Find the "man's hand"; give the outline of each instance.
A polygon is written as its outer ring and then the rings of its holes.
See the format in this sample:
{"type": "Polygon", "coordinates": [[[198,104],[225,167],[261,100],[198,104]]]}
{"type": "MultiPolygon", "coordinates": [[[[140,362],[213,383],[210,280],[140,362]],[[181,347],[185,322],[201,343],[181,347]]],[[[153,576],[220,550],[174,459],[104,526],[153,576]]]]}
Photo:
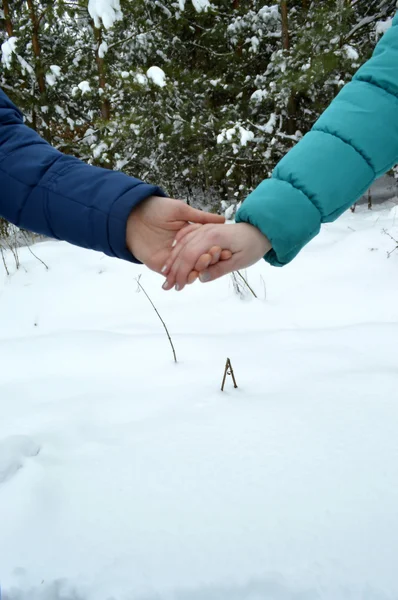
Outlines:
{"type": "Polygon", "coordinates": [[[191,273],[200,273],[199,277],[202,282],[211,281],[231,272],[250,266],[262,258],[271,248],[271,244],[258,228],[246,223],[240,223],[229,225],[208,224],[191,231],[182,229],[176,236],[177,243],[173,249],[163,272],[167,279],[162,288],[168,290],[175,286],[177,291],[182,290],[186,284],[190,283],[191,273]],[[219,247],[231,251],[231,258],[213,264],[208,248],[219,247]]]}
{"type": "MultiPolygon", "coordinates": [[[[222,224],[225,220],[223,216],[197,210],[179,200],[153,196],[140,203],[131,213],[127,221],[126,238],[127,247],[134,256],[152,270],[161,273],[170,255],[176,234],[185,227],[187,232],[194,231],[203,224],[222,224]]],[[[211,263],[213,264],[221,259],[230,258],[231,252],[223,252],[220,247],[213,247],[211,251],[211,263]]],[[[197,276],[197,272],[191,275],[192,282],[197,276]]]]}

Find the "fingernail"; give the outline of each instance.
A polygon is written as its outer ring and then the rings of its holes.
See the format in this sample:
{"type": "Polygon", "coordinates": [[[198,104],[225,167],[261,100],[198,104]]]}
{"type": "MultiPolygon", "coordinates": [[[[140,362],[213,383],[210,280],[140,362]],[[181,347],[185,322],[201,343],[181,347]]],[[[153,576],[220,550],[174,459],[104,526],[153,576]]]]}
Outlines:
{"type": "Polygon", "coordinates": [[[200,273],[199,277],[201,282],[206,282],[210,281],[211,277],[210,273],[207,271],[203,271],[205,272],[200,273]]]}
{"type": "Polygon", "coordinates": [[[179,289],[181,289],[179,284],[176,284],[175,287],[175,289],[177,292],[181,290],[179,289]]]}
{"type": "Polygon", "coordinates": [[[172,244],[172,248],[174,248],[176,246],[177,242],[177,240],[174,240],[172,244]]]}
{"type": "Polygon", "coordinates": [[[164,265],[161,270],[161,273],[164,273],[167,269],[167,265],[164,265]]]}
{"type": "Polygon", "coordinates": [[[162,288],[165,290],[167,290],[169,285],[168,281],[166,280],[163,285],[162,288]]]}

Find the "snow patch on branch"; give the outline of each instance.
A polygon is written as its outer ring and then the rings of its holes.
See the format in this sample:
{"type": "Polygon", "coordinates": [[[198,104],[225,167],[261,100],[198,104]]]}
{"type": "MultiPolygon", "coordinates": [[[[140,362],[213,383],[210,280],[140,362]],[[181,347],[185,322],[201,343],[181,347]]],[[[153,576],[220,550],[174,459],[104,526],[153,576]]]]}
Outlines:
{"type": "Polygon", "coordinates": [[[251,95],[250,100],[256,103],[258,103],[262,101],[268,97],[268,93],[266,90],[262,89],[258,89],[251,95]]]}
{"type": "Polygon", "coordinates": [[[380,37],[386,33],[392,26],[393,21],[394,20],[390,17],[385,20],[386,21],[381,21],[377,22],[376,27],[376,33],[378,37],[380,37]]]}
{"type": "Polygon", "coordinates": [[[108,50],[108,45],[106,41],[103,41],[100,45],[98,49],[98,55],[100,59],[104,58],[104,57],[108,50]]]}
{"type": "Polygon", "coordinates": [[[347,58],[354,61],[358,61],[359,59],[359,54],[356,49],[349,45],[345,45],[344,47],[343,45],[343,50],[347,58]]]}
{"type": "Polygon", "coordinates": [[[225,128],[221,132],[217,137],[217,144],[222,144],[226,142],[232,142],[232,146],[234,154],[238,153],[239,149],[238,145],[233,141],[239,138],[240,146],[244,147],[247,146],[248,142],[253,141],[255,136],[253,132],[247,129],[238,123],[230,129],[225,128]]]}
{"type": "Polygon", "coordinates": [[[1,60],[2,64],[7,68],[11,68],[11,60],[12,54],[16,53],[16,47],[17,37],[13,36],[4,42],[1,46],[2,57],[1,60]]]}
{"type": "Polygon", "coordinates": [[[166,75],[162,69],[156,66],[153,66],[148,69],[146,74],[148,78],[149,79],[156,85],[160,87],[164,87],[166,84],[165,80],[166,76],[166,75]]]}
{"type": "Polygon", "coordinates": [[[90,85],[88,81],[81,81],[83,82],[79,83],[77,87],[80,89],[83,95],[91,91],[91,89],[90,85]]]}
{"type": "Polygon", "coordinates": [[[100,28],[102,22],[106,30],[112,27],[116,21],[121,20],[122,16],[122,13],[120,5],[120,0],[89,0],[88,9],[90,16],[94,21],[95,27],[100,28]]]}
{"type": "Polygon", "coordinates": [[[52,65],[50,66],[50,70],[51,71],[46,74],[46,83],[52,87],[55,85],[56,81],[61,75],[61,68],[56,65],[52,65]]]}
{"type": "Polygon", "coordinates": [[[201,12],[205,12],[209,9],[211,5],[209,0],[192,0],[192,3],[196,11],[200,13],[201,12]]]}

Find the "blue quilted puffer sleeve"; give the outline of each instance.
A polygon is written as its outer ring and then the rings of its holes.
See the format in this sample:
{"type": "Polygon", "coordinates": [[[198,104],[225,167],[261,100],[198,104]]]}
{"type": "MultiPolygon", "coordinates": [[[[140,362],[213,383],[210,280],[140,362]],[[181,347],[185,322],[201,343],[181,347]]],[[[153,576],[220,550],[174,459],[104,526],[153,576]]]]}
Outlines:
{"type": "Polygon", "coordinates": [[[272,243],[272,249],[264,258],[274,266],[282,266],[290,262],[298,253],[319,231],[322,223],[333,221],[357,200],[376,179],[398,162],[398,14],[391,29],[387,31],[377,46],[372,58],[360,68],[350,83],[346,85],[316,123],[311,131],[282,159],[273,172],[272,178],[264,181],[249,195],[238,212],[236,220],[250,223],[260,229],[272,243]]]}
{"type": "Polygon", "coordinates": [[[151,195],[166,196],[159,188],[117,172],[88,165],[73,157],[62,154],[52,147],[35,132],[23,124],[22,115],[5,94],[0,89],[0,214],[15,225],[83,247],[101,251],[108,255],[136,262],[126,246],[126,224],[129,214],[136,205],[151,195]]]}

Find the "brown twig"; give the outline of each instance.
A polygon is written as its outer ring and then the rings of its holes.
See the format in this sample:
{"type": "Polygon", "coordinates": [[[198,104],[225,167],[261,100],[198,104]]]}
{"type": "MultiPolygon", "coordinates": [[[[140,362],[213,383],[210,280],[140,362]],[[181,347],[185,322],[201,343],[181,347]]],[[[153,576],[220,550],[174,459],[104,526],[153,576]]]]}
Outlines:
{"type": "Polygon", "coordinates": [[[7,276],[10,274],[5,260],[4,251],[2,247],[0,245],[0,251],[2,258],[2,259],[7,276]]]}
{"type": "Polygon", "coordinates": [[[387,230],[383,229],[383,233],[387,235],[396,245],[394,249],[389,252],[387,252],[387,258],[389,258],[398,248],[398,240],[395,239],[387,230]]]}
{"type": "Polygon", "coordinates": [[[136,278],[136,281],[139,287],[143,292],[151,304],[153,308],[158,316],[165,330],[171,346],[173,353],[174,358],[174,362],[177,363],[177,358],[174,346],[170,335],[167,327],[165,323],[153,302],[142,285],[139,280],[139,278],[136,278]]]}
{"type": "Polygon", "coordinates": [[[245,278],[240,272],[241,271],[237,271],[237,273],[244,282],[247,287],[256,299],[257,297],[257,296],[253,289],[251,287],[248,282],[245,278]]]}
{"type": "Polygon", "coordinates": [[[221,391],[224,391],[224,387],[226,379],[227,374],[228,375],[232,376],[233,381],[235,390],[238,387],[235,378],[231,362],[229,358],[228,357],[226,362],[223,379],[221,387],[221,391]]]}
{"type": "Polygon", "coordinates": [[[49,270],[49,268],[47,264],[39,257],[33,252],[29,244],[29,242],[27,237],[24,231],[21,230],[21,232],[24,238],[27,245],[27,247],[30,253],[40,262],[41,262],[46,269],[47,270],[49,270]]]}

